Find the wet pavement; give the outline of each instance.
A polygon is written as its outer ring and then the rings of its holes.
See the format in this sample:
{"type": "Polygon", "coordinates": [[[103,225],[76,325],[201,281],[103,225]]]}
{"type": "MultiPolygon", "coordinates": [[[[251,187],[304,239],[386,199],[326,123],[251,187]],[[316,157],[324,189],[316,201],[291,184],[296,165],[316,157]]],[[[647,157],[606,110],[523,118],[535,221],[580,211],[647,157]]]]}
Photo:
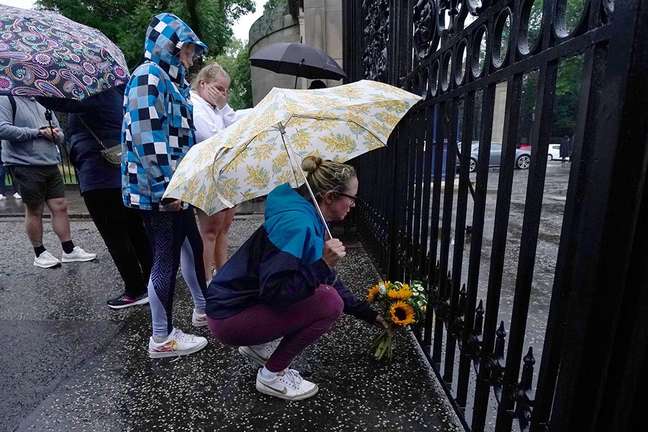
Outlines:
{"type": "MultiPolygon", "coordinates": [[[[524,355],[531,346],[536,362],[534,373],[534,386],[537,379],[550,303],[555,269],[562,224],[571,164],[554,161],[548,163],[547,167],[534,269],[526,327],[524,355]]],[[[506,334],[510,334],[510,328],[519,256],[529,170],[514,170],[510,209],[508,216],[508,222],[501,290],[497,323],[503,321],[506,334]]],[[[488,288],[499,176],[499,169],[490,169],[488,178],[483,240],[480,263],[477,301],[482,300],[485,309],[488,288]]],[[[467,283],[470,250],[470,237],[467,235],[465,245],[458,245],[454,242],[457,201],[457,182],[454,187],[449,264],[448,269],[453,270],[453,252],[455,247],[462,247],[461,284],[467,283]]],[[[495,411],[497,405],[491,391],[486,430],[493,430],[495,411]]],[[[473,202],[469,194],[466,223],[471,226],[473,222],[473,202]]],[[[466,412],[470,424],[472,409],[472,397],[468,397],[466,412]]],[[[474,373],[471,377],[470,392],[474,387],[474,373]]],[[[441,368],[445,370],[445,356],[442,356],[441,368]]],[[[456,354],[455,359],[455,384],[458,358],[456,354]]],[[[471,182],[475,183],[476,175],[471,173],[471,182]]],[[[440,211],[443,212],[443,198],[440,211]]]]}
{"type": "MultiPolygon", "coordinates": [[[[78,245],[98,254],[97,260],[89,263],[74,263],[47,270],[34,267],[32,250],[24,233],[22,218],[9,217],[6,212],[0,220],[0,333],[3,346],[0,361],[2,396],[0,400],[0,430],[5,431],[305,431],[359,431],[378,430],[401,431],[456,431],[456,420],[412,337],[405,333],[396,340],[397,357],[390,366],[373,362],[367,351],[370,340],[376,330],[350,317],[340,319],[333,330],[301,355],[294,366],[320,385],[320,392],[313,398],[300,402],[286,402],[260,394],[253,388],[256,369],[244,361],[234,348],[223,346],[201,329],[195,332],[209,337],[209,346],[197,354],[177,360],[150,360],[146,350],[150,326],[148,306],[112,312],[104,302],[123,290],[118,274],[92,222],[86,219],[75,219],[72,224],[73,238],[78,245]]],[[[364,291],[378,276],[368,257],[358,243],[352,243],[340,270],[342,279],[357,292],[364,291]]],[[[191,305],[188,290],[180,277],[176,290],[175,321],[177,326],[186,331],[191,330],[191,305]]],[[[239,245],[260,223],[259,215],[237,216],[231,231],[232,249],[239,245]]],[[[57,239],[46,222],[45,246],[57,256],[61,252],[57,239]]]]}
{"type": "MultiPolygon", "coordinates": [[[[70,217],[78,219],[88,219],[89,215],[82,197],[79,191],[78,186],[74,185],[67,185],[65,194],[68,204],[68,213],[70,217]]],[[[24,215],[25,211],[25,207],[21,199],[16,199],[11,196],[7,196],[6,200],[0,200],[0,218],[7,217],[20,217],[24,215]]],[[[237,214],[248,214],[263,213],[264,205],[263,199],[257,199],[242,204],[238,207],[237,214]]],[[[45,218],[49,218],[49,211],[46,206],[44,213],[45,218]]]]}
{"type": "MultiPolygon", "coordinates": [[[[528,318],[526,346],[533,346],[536,359],[540,357],[550,302],[568,184],[571,163],[548,162],[543,198],[528,318]]],[[[499,321],[503,319],[508,334],[515,288],[518,261],[521,244],[522,227],[526,200],[528,170],[515,170],[513,180],[502,280],[499,321]]],[[[494,228],[499,175],[499,170],[494,170],[489,173],[484,226],[484,232],[479,279],[478,300],[483,299],[485,308],[490,268],[490,261],[494,228]]],[[[462,284],[467,281],[470,249],[470,238],[466,240],[462,263],[462,284]]],[[[472,225],[472,199],[468,199],[467,224],[472,225]]],[[[453,213],[456,212],[456,192],[453,213]]],[[[452,253],[450,255],[450,270],[452,267],[452,253]]],[[[455,247],[453,239],[451,247],[455,247]]]]}

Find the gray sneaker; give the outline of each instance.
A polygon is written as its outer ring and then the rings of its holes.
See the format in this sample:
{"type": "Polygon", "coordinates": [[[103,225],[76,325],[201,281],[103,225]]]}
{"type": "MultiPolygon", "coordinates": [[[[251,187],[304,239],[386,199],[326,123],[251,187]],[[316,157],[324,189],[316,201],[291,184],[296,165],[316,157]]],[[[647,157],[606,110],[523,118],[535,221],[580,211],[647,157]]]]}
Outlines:
{"type": "Polygon", "coordinates": [[[51,268],[60,265],[60,261],[55,257],[48,251],[43,251],[39,256],[34,258],[34,265],[41,268],[51,268]]]}
{"type": "Polygon", "coordinates": [[[207,315],[204,313],[200,313],[198,312],[194,309],[192,313],[192,325],[195,327],[204,327],[208,325],[207,315]]]}
{"type": "Polygon", "coordinates": [[[267,361],[274,352],[281,341],[282,337],[264,344],[249,346],[242,346],[238,348],[239,353],[247,359],[253,363],[259,366],[263,367],[267,361]]]}
{"type": "Polygon", "coordinates": [[[306,380],[301,377],[298,371],[288,368],[283,371],[278,373],[271,379],[266,378],[262,373],[262,369],[259,369],[256,380],[256,388],[259,392],[282,399],[291,400],[302,400],[310,397],[314,395],[318,392],[318,387],[316,384],[306,380]]]}
{"type": "Polygon", "coordinates": [[[148,350],[150,358],[178,357],[192,354],[201,350],[206,347],[208,342],[206,338],[184,333],[175,327],[164,342],[156,343],[151,336],[149,342],[149,346],[148,350]]]}
{"type": "Polygon", "coordinates": [[[96,258],[96,254],[87,252],[78,246],[75,246],[72,251],[73,252],[67,253],[63,252],[61,261],[64,263],[73,262],[82,262],[94,260],[96,258]]]}

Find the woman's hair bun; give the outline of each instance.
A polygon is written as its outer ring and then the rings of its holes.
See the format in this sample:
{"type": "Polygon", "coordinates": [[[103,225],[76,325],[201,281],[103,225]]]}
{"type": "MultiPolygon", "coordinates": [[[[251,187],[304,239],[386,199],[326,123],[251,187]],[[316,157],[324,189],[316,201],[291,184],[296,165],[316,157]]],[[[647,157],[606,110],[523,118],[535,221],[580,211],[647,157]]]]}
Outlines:
{"type": "Polygon", "coordinates": [[[315,171],[319,168],[323,161],[322,158],[315,156],[310,155],[305,158],[304,158],[301,165],[303,170],[308,173],[311,173],[315,171]]]}

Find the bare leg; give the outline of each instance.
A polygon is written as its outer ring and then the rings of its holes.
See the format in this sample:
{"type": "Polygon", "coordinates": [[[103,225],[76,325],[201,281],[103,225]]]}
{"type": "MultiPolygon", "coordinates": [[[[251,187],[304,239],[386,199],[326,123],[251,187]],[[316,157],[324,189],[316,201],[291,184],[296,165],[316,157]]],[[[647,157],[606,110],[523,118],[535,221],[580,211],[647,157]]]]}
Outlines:
{"type": "Polygon", "coordinates": [[[197,210],[198,215],[199,229],[203,244],[203,260],[205,272],[205,280],[211,280],[213,272],[216,267],[215,256],[214,252],[216,247],[216,243],[221,227],[222,222],[218,212],[216,215],[208,216],[200,210],[197,210]]]}
{"type": "Polygon", "coordinates": [[[236,208],[232,208],[221,211],[216,215],[221,217],[221,230],[218,232],[215,244],[214,258],[216,270],[220,270],[228,259],[228,232],[232,223],[234,216],[236,212],[236,208]]]}
{"type": "Polygon", "coordinates": [[[47,205],[51,211],[52,217],[52,226],[54,231],[59,238],[61,242],[63,242],[71,240],[70,225],[68,214],[67,211],[69,207],[65,198],[55,198],[47,201],[47,205]]]}
{"type": "Polygon", "coordinates": [[[42,246],[43,230],[42,218],[44,205],[42,203],[33,205],[31,204],[26,205],[25,224],[26,233],[33,247],[42,246]]]}

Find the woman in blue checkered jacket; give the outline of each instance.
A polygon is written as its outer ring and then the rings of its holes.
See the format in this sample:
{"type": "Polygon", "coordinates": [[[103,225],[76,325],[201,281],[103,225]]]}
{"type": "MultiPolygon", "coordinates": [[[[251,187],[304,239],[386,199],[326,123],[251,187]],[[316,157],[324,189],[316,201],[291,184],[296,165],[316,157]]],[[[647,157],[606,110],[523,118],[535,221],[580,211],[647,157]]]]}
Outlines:
{"type": "Polygon", "coordinates": [[[187,281],[192,291],[195,307],[192,319],[194,326],[206,326],[204,291],[206,291],[202,258],[202,244],[192,209],[186,207],[179,201],[162,202],[162,197],[177,165],[195,142],[191,103],[189,99],[190,86],[185,77],[188,69],[193,63],[194,56],[201,55],[207,48],[187,24],[173,14],[163,13],[154,17],[148,27],[145,40],[145,61],[133,72],[125,93],[125,114],[122,126],[122,194],[124,205],[141,211],[153,253],[153,263],[148,291],[152,320],[153,334],[149,341],[149,357],[154,358],[187,355],[201,350],[208,343],[205,338],[184,333],[172,325],[172,310],[175,281],[183,245],[187,241],[191,247],[184,247],[189,253],[183,256],[183,275],[190,266],[195,277],[194,284],[187,281]]]}

